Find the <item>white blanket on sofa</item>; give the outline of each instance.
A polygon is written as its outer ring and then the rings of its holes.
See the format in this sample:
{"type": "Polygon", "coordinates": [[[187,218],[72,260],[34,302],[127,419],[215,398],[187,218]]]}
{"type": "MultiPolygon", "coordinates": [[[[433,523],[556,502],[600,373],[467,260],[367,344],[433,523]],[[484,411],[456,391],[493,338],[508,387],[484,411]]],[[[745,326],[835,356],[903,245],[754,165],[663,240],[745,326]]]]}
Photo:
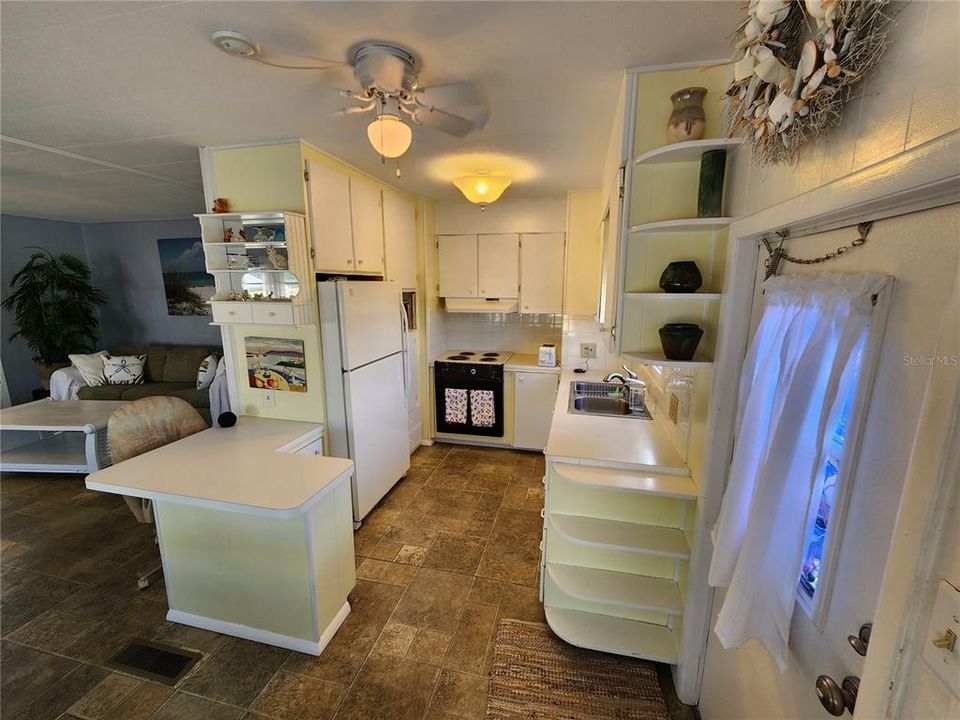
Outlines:
{"type": "Polygon", "coordinates": [[[67,367],[59,369],[53,372],[50,379],[50,395],[53,400],[78,400],[78,389],[87,385],[85,381],[77,368],[71,365],[67,367]]]}

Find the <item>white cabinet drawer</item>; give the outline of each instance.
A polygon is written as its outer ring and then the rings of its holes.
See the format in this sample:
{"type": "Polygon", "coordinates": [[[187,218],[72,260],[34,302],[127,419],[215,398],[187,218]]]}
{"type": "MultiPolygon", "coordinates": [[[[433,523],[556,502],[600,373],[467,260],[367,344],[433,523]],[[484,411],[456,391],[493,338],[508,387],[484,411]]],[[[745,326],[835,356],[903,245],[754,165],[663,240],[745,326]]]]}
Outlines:
{"type": "Polygon", "coordinates": [[[213,302],[212,309],[213,321],[219,323],[248,323],[252,322],[252,315],[250,303],[244,302],[213,302]]]}
{"type": "Polygon", "coordinates": [[[252,316],[252,322],[259,324],[275,324],[294,325],[293,307],[292,304],[285,303],[265,302],[251,302],[252,316]]]}

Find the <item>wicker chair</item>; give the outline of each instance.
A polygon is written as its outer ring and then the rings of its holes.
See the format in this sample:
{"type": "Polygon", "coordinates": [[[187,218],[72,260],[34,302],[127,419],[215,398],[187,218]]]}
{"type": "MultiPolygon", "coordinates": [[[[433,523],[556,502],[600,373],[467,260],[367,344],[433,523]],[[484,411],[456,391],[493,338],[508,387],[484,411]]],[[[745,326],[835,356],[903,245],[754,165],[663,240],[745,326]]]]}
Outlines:
{"type": "MultiPolygon", "coordinates": [[[[206,423],[196,409],[182,399],[166,396],[155,396],[136,400],[114,411],[108,420],[107,435],[112,463],[116,464],[207,429],[206,423]]],[[[153,523],[153,513],[149,500],[124,496],[125,501],[139,523],[153,523]]],[[[149,585],[149,577],[163,570],[159,560],[138,574],[138,586],[141,590],[149,585]]]]}

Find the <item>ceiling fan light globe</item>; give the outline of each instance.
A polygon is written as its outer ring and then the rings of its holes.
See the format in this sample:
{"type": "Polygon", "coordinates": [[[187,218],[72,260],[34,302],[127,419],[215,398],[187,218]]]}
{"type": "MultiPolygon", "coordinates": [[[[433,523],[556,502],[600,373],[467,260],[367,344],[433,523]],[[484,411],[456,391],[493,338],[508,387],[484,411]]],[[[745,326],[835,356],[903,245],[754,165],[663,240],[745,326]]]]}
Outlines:
{"type": "Polygon", "coordinates": [[[458,178],[454,180],[454,184],[470,202],[480,205],[481,209],[497,200],[510,185],[512,181],[509,177],[497,175],[472,175],[458,178]]]}
{"type": "Polygon", "coordinates": [[[387,158],[397,158],[401,156],[409,149],[412,139],[412,130],[397,115],[384,114],[377,117],[368,125],[367,133],[370,143],[379,154],[387,158]]]}

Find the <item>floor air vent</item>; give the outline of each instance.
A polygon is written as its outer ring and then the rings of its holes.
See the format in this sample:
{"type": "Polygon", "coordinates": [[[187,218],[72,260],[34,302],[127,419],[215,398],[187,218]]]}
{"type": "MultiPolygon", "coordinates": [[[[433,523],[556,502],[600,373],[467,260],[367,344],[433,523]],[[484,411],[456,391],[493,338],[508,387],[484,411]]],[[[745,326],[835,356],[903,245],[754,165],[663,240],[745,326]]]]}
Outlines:
{"type": "Polygon", "coordinates": [[[135,638],[107,663],[108,667],[130,674],[169,685],[173,685],[183,677],[202,657],[201,653],[187,650],[173,645],[135,638]]]}

